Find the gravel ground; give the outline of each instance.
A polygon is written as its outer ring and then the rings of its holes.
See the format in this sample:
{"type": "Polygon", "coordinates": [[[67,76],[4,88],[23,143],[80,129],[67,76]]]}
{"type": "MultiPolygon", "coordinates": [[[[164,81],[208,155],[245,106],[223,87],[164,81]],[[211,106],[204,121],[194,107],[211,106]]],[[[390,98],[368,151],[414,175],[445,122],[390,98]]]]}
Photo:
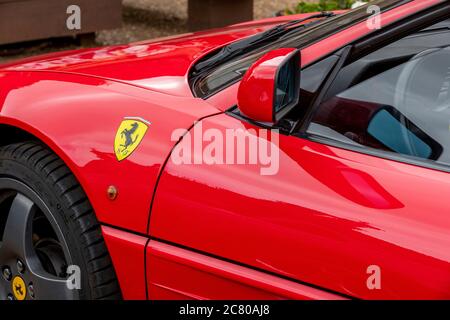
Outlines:
{"type": "MultiPolygon", "coordinates": [[[[187,0],[170,0],[170,5],[167,5],[167,0],[123,0],[124,8],[124,25],[122,29],[104,31],[100,32],[97,38],[98,42],[105,45],[110,44],[126,43],[176,34],[187,32],[187,0]]],[[[255,9],[254,13],[255,19],[259,19],[273,16],[275,12],[290,6],[297,4],[300,0],[255,0],[255,9]]]]}
{"type": "MultiPolygon", "coordinates": [[[[119,44],[133,42],[187,32],[187,0],[123,0],[124,7],[123,18],[123,26],[118,29],[101,31],[97,33],[96,39],[96,43],[85,44],[81,45],[72,39],[63,39],[34,42],[26,45],[21,44],[4,47],[0,47],[0,63],[19,58],[55,51],[74,49],[84,47],[98,46],[119,44]]],[[[296,4],[300,0],[255,0],[255,19],[259,19],[272,16],[277,11],[296,4]]]]}
{"type": "MultiPolygon", "coordinates": [[[[124,5],[131,7],[145,9],[153,11],[164,12],[168,16],[174,16],[183,19],[187,19],[187,0],[169,0],[171,5],[167,6],[167,0],[123,0],[124,5]]],[[[281,9],[297,4],[301,0],[254,0],[255,4],[255,18],[257,19],[269,17],[275,12],[281,9]]]]}

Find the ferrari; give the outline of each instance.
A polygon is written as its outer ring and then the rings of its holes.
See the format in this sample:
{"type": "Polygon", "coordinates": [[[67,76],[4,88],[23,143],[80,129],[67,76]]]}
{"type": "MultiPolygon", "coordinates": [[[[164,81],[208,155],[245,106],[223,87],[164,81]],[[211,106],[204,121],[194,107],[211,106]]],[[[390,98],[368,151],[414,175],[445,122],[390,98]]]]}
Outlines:
{"type": "Polygon", "coordinates": [[[450,0],[376,0],[353,10],[292,15],[242,23],[223,28],[131,44],[56,53],[0,64],[0,299],[14,300],[95,299],[162,300],[228,299],[241,300],[307,299],[330,300],[363,299],[450,299],[450,0]]]}

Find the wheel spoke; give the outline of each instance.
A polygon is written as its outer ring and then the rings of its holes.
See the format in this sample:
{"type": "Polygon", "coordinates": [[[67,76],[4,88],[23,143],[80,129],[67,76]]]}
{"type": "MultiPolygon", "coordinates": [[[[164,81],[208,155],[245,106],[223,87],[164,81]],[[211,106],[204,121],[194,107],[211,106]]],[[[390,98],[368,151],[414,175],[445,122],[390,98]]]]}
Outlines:
{"type": "Polygon", "coordinates": [[[80,294],[78,288],[70,288],[76,284],[65,279],[67,265],[71,264],[69,249],[64,239],[65,237],[52,213],[36,192],[21,182],[6,178],[0,178],[0,195],[1,213],[4,223],[3,234],[0,234],[0,299],[5,299],[13,293],[17,299],[25,298],[30,299],[55,300],[70,300],[79,298],[80,294]],[[1,269],[6,269],[8,273],[2,274],[1,269]],[[26,289],[25,293],[22,289],[26,289]]]}
{"type": "Polygon", "coordinates": [[[39,274],[35,273],[36,270],[33,270],[32,279],[32,283],[35,295],[35,299],[44,300],[63,300],[72,299],[76,291],[69,289],[67,285],[67,281],[63,279],[54,277],[48,273],[44,275],[44,273],[39,272],[39,274]]]}
{"type": "Polygon", "coordinates": [[[35,209],[34,203],[29,199],[21,194],[17,194],[12,203],[7,220],[0,249],[0,259],[9,255],[14,255],[23,259],[27,259],[27,253],[29,253],[32,245],[31,240],[31,235],[32,219],[35,209]]]}

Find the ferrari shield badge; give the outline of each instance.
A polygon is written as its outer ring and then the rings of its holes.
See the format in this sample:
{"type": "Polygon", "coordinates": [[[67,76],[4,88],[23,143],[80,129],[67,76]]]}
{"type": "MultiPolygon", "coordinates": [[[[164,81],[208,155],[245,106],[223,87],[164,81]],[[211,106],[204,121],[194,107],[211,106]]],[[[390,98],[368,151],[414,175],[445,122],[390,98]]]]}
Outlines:
{"type": "Polygon", "coordinates": [[[135,151],[142,141],[151,123],[140,118],[136,118],[128,117],[123,120],[116,134],[114,146],[115,150],[115,154],[118,161],[121,161],[127,158],[135,151]]]}

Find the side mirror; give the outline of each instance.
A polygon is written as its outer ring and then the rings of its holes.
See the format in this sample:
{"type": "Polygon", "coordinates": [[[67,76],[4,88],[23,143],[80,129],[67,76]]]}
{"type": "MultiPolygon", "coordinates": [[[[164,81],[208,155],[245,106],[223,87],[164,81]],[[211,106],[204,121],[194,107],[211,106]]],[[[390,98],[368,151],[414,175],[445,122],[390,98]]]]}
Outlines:
{"type": "Polygon", "coordinates": [[[251,66],[242,79],[238,92],[238,106],[242,114],[256,121],[261,122],[276,123],[280,120],[298,104],[300,91],[300,50],[292,48],[282,48],[267,53],[251,66]]]}

